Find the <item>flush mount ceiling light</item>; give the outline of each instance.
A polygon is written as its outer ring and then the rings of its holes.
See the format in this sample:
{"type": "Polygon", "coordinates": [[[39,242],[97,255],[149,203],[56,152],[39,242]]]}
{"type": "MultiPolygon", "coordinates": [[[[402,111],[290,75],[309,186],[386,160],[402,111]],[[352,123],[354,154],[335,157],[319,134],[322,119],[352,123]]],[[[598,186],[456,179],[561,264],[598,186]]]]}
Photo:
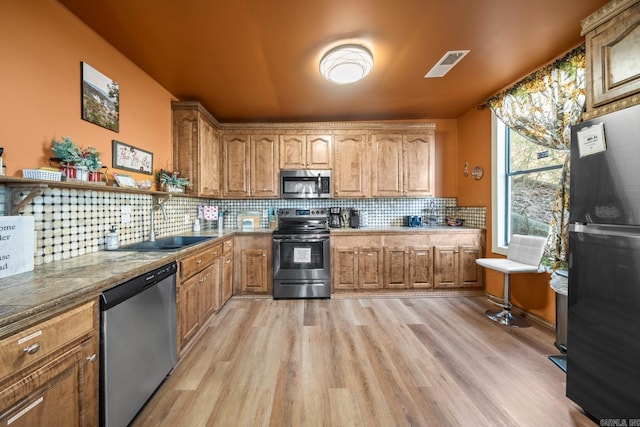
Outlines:
{"type": "Polygon", "coordinates": [[[324,54],[320,62],[320,71],[324,78],[333,83],[338,84],[349,84],[360,80],[366,76],[371,71],[373,64],[373,57],[370,51],[363,46],[355,44],[346,44],[335,47],[324,54]]]}

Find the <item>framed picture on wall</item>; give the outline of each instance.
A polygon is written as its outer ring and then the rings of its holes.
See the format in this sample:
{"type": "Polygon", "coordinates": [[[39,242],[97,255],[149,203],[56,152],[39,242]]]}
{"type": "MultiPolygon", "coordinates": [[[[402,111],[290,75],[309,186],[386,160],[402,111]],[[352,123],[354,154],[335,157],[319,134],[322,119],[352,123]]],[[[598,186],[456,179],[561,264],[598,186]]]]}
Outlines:
{"type": "Polygon", "coordinates": [[[112,164],[113,168],[129,170],[137,172],[151,175],[153,170],[153,153],[140,149],[116,140],[112,140],[113,152],[112,164]]]}
{"type": "Polygon", "coordinates": [[[98,71],[85,62],[81,62],[82,82],[82,119],[116,132],[119,132],[119,84],[98,71]]]}

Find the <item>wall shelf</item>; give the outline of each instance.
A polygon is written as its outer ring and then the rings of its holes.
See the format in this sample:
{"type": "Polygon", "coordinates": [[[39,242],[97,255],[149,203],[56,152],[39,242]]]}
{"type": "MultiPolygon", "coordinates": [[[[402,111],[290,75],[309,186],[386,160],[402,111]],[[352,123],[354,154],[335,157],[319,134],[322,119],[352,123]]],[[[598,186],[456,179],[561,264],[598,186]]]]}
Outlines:
{"type": "Polygon", "coordinates": [[[104,191],[124,193],[147,194],[152,196],[156,199],[168,199],[172,197],[199,197],[194,195],[183,193],[171,193],[162,191],[144,190],[132,188],[126,188],[95,183],[72,181],[53,181],[30,179],[15,177],[2,176],[0,179],[0,185],[4,185],[9,190],[5,199],[5,212],[9,215],[19,215],[22,209],[36,197],[42,194],[46,188],[64,188],[84,190],[104,191]]]}

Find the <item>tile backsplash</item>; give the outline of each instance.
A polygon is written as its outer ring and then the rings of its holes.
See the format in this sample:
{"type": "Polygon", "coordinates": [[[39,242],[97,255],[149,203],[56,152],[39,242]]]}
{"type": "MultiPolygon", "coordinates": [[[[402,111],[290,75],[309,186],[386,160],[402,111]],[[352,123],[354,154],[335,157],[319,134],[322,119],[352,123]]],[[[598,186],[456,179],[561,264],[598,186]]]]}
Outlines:
{"type": "MultiPolygon", "coordinates": [[[[34,263],[38,265],[105,249],[105,239],[112,225],[118,229],[120,246],[148,239],[149,235],[151,210],[155,197],[147,194],[125,193],[106,190],[87,190],[60,188],[48,188],[23,208],[21,214],[35,216],[36,245],[34,263]]],[[[465,226],[485,228],[486,214],[484,207],[458,207],[456,198],[426,198],[422,199],[404,198],[299,200],[277,199],[217,200],[181,196],[171,198],[163,202],[167,216],[166,222],[159,210],[155,210],[155,229],[159,236],[172,235],[191,231],[200,205],[218,206],[220,210],[225,212],[225,228],[236,228],[236,216],[239,212],[252,211],[261,214],[270,208],[316,207],[323,208],[333,207],[354,208],[366,213],[369,227],[404,226],[404,215],[415,215],[437,218],[438,224],[444,224],[445,216],[454,216],[465,219],[465,226]]],[[[4,215],[4,199],[9,196],[4,185],[0,185],[0,213],[4,215]]],[[[203,229],[214,228],[214,221],[201,223],[203,229]]],[[[268,217],[262,216],[261,227],[268,227],[268,217]]]]}

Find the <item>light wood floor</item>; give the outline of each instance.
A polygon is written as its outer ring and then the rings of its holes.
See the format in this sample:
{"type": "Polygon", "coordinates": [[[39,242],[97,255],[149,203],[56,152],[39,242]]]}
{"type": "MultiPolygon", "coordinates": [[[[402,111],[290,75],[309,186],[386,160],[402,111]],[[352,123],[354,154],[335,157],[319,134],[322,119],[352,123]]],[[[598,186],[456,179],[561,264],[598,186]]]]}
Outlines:
{"type": "Polygon", "coordinates": [[[483,297],[458,297],[454,298],[386,298],[310,300],[231,299],[213,320],[202,339],[156,393],[134,422],[134,426],[478,426],[595,426],[565,395],[565,374],[546,357],[556,353],[553,331],[536,326],[522,329],[504,327],[485,318],[483,312],[489,305],[483,297]]]}

